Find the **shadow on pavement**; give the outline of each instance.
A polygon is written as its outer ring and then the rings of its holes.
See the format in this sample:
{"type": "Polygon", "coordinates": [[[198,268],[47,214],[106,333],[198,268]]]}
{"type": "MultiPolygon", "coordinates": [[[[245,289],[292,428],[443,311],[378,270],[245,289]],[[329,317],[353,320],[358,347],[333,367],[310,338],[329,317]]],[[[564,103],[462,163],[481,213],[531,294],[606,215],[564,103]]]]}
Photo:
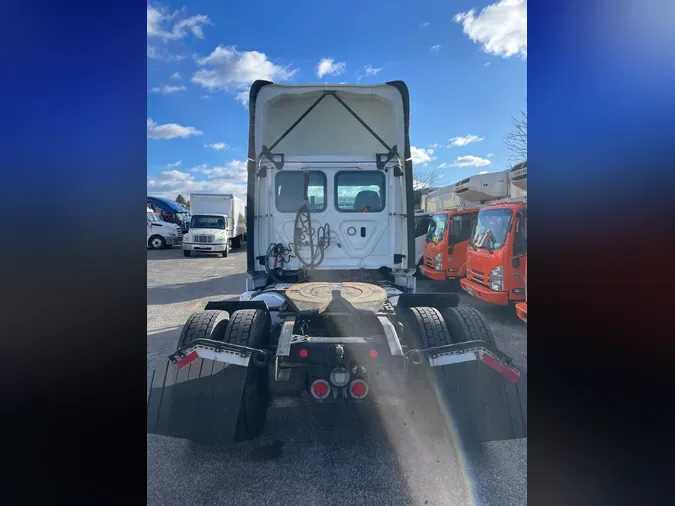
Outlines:
{"type": "Polygon", "coordinates": [[[149,287],[147,290],[147,305],[159,305],[179,303],[209,297],[213,297],[218,299],[238,297],[241,293],[245,291],[246,276],[245,272],[241,272],[221,277],[212,278],[206,280],[188,283],[180,283],[155,287],[149,287]]]}

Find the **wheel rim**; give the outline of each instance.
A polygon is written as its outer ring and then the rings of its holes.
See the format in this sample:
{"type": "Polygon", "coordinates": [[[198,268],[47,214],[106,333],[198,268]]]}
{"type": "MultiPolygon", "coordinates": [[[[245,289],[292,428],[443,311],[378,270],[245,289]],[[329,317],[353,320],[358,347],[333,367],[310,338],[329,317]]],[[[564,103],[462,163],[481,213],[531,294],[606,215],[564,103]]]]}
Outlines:
{"type": "Polygon", "coordinates": [[[161,247],[162,243],[162,242],[160,239],[156,238],[152,240],[152,244],[153,248],[157,248],[161,247]]]}

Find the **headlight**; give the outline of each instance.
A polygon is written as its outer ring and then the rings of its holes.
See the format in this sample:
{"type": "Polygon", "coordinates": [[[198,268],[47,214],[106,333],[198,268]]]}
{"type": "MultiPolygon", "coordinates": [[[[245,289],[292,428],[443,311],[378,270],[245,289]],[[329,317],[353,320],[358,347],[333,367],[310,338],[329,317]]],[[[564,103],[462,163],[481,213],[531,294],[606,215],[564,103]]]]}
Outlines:
{"type": "Polygon", "coordinates": [[[170,231],[168,235],[172,237],[176,237],[178,235],[175,233],[171,232],[170,231]]]}
{"type": "Polygon", "coordinates": [[[435,270],[440,271],[442,270],[442,254],[440,253],[435,256],[435,270]]]}
{"type": "Polygon", "coordinates": [[[491,269],[490,274],[490,286],[491,290],[496,291],[503,291],[503,266],[501,265],[495,268],[491,269]]]}

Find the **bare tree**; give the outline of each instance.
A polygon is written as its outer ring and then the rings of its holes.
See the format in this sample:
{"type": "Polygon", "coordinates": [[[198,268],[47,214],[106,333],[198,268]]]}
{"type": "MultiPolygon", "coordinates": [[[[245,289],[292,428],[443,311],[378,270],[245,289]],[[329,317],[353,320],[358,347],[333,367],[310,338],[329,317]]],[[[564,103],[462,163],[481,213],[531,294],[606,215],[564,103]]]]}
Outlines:
{"type": "Polygon", "coordinates": [[[513,118],[514,130],[504,135],[504,141],[508,148],[510,153],[509,161],[513,164],[528,160],[527,159],[527,112],[521,112],[522,118],[513,118]]]}
{"type": "Polygon", "coordinates": [[[433,168],[434,169],[428,169],[421,171],[414,171],[413,182],[413,190],[419,190],[435,187],[438,183],[441,177],[441,173],[437,169],[433,168]]]}

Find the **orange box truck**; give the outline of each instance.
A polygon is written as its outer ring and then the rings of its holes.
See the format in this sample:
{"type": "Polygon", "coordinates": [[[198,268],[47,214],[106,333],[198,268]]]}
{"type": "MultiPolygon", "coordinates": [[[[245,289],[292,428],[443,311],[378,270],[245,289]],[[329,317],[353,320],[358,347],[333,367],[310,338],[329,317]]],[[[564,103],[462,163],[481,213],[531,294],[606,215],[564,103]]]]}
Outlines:
{"type": "Polygon", "coordinates": [[[431,219],[424,246],[423,263],[420,267],[420,272],[429,279],[442,281],[458,279],[466,275],[466,257],[469,240],[479,212],[478,207],[457,207],[443,210],[434,214],[431,219]]]}
{"type": "Polygon", "coordinates": [[[467,275],[461,282],[461,287],[470,295],[491,303],[505,306],[525,301],[525,270],[527,258],[527,198],[516,194],[526,195],[527,165],[525,161],[504,172],[473,176],[457,184],[455,191],[460,194],[465,193],[468,197],[488,204],[479,211],[475,228],[472,235],[467,253],[467,275]]]}

